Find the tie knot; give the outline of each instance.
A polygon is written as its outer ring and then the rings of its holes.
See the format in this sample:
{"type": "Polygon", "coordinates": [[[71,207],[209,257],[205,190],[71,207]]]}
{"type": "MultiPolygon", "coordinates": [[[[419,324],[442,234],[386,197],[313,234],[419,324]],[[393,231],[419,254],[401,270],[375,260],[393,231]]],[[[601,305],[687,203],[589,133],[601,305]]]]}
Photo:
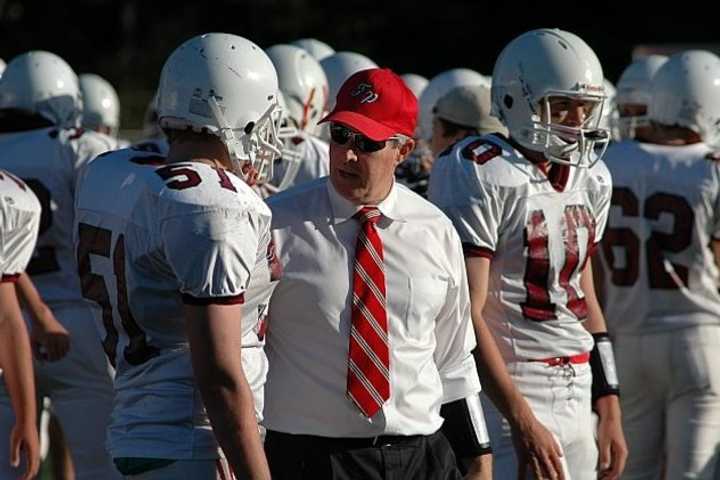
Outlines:
{"type": "Polygon", "coordinates": [[[370,206],[365,206],[360,209],[354,216],[363,223],[370,222],[374,224],[378,222],[381,218],[382,214],[378,208],[370,206]]]}

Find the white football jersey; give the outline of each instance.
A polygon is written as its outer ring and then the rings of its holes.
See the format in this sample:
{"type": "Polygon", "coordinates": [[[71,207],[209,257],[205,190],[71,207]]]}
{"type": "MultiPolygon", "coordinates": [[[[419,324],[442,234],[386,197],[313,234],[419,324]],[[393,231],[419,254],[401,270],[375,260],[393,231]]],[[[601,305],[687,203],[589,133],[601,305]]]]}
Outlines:
{"type": "Polygon", "coordinates": [[[73,208],[75,183],[79,171],[89,160],[106,151],[109,145],[93,134],[79,129],[60,130],[55,127],[4,134],[0,137],[0,168],[5,168],[24,180],[36,195],[42,207],[42,212],[36,249],[27,269],[44,301],[52,308],[71,305],[82,301],[72,242],[73,208]]]}
{"type": "Polygon", "coordinates": [[[720,238],[720,164],[703,143],[684,146],[665,146],[626,141],[614,145],[607,151],[606,161],[614,180],[612,200],[606,235],[602,243],[604,305],[610,332],[638,334],[704,324],[720,325],[720,295],[717,289],[719,272],[709,245],[712,239],[720,238]]]}
{"type": "Polygon", "coordinates": [[[285,181],[285,185],[282,185],[283,189],[287,189],[297,185],[329,175],[329,145],[324,141],[306,132],[301,131],[290,141],[294,145],[294,149],[299,158],[297,166],[294,166],[291,162],[286,159],[280,158],[275,161],[273,168],[273,178],[271,183],[276,186],[280,187],[287,173],[288,177],[285,181]]]}
{"type": "Polygon", "coordinates": [[[491,258],[490,275],[484,317],[494,334],[505,361],[575,355],[590,351],[593,345],[592,337],[580,323],[587,317],[586,301],[579,285],[580,274],[601,237],[606,223],[611,193],[611,178],[604,164],[599,162],[589,169],[553,165],[547,177],[500,136],[489,135],[464,139],[442,154],[434,164],[430,179],[429,196],[452,220],[461,237],[466,256],[480,255],[491,258]]]}
{"type": "Polygon", "coordinates": [[[25,270],[34,250],[40,223],[41,207],[39,201],[27,185],[14,175],[6,171],[0,170],[0,281],[15,281],[19,275],[25,270]]]}
{"type": "Polygon", "coordinates": [[[263,324],[271,289],[270,209],[242,180],[227,171],[196,162],[164,164],[164,156],[127,148],[98,157],[83,171],[76,200],[76,242],[84,295],[90,300],[101,328],[104,348],[116,365],[114,409],[109,430],[109,450],[114,457],[148,457],[178,459],[216,458],[219,451],[193,377],[188,340],[186,336],[183,304],[243,303],[243,364],[257,403],[261,407],[262,391],[267,365],[262,346],[263,324]]]}

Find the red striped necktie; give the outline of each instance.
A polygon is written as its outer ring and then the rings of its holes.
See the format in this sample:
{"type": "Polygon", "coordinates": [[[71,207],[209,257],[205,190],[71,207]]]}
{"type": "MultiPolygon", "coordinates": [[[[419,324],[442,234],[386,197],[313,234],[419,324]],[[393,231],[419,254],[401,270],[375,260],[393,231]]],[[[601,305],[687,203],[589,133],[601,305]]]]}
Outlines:
{"type": "Polygon", "coordinates": [[[384,265],[383,246],[375,225],[381,217],[380,211],[374,207],[363,207],[355,216],[362,224],[358,237],[355,257],[353,279],[352,323],[350,330],[347,387],[347,393],[366,418],[374,416],[390,396],[389,373],[389,348],[386,307],[386,291],[384,265]]]}

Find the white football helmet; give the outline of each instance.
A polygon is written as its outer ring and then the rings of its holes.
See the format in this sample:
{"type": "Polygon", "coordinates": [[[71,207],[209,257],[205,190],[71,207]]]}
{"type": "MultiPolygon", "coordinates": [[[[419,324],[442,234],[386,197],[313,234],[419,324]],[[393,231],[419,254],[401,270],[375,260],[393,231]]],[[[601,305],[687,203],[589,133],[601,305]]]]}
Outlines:
{"type": "Polygon", "coordinates": [[[328,100],[326,109],[330,111],[335,107],[336,97],[342,84],[353,74],[359,71],[372,68],[377,68],[377,65],[367,57],[358,53],[342,51],[344,52],[337,52],[321,60],[320,63],[327,77],[329,87],[328,100]]]}
{"type": "Polygon", "coordinates": [[[70,66],[60,57],[47,51],[30,51],[13,58],[7,66],[0,81],[0,109],[18,109],[41,115],[58,127],[70,128],[78,126],[82,110],[82,102],[77,76],[70,66]]]}
{"type": "Polygon", "coordinates": [[[4,71],[6,67],[6,64],[4,60],[0,58],[0,78],[1,78],[4,71]]]}
{"type": "MultiPolygon", "coordinates": [[[[663,64],[667,61],[668,57],[661,55],[649,55],[638,59],[625,68],[618,81],[616,103],[619,108],[625,105],[645,106],[646,110],[650,102],[651,95],[650,91],[653,77],[663,64]]],[[[636,128],[649,126],[649,119],[646,113],[641,115],[623,116],[618,118],[620,133],[621,138],[634,138],[636,128]]]]}
{"type": "Polygon", "coordinates": [[[303,49],[309,53],[318,61],[320,61],[336,52],[335,50],[327,44],[315,38],[304,38],[292,42],[293,45],[303,49]]]}
{"type": "Polygon", "coordinates": [[[464,68],[457,68],[442,72],[431,79],[419,98],[419,120],[417,128],[417,137],[428,140],[432,137],[432,132],[433,110],[437,101],[443,96],[455,87],[467,85],[483,85],[490,88],[487,78],[481,74],[473,70],[464,68]]]}
{"type": "Polygon", "coordinates": [[[699,134],[705,143],[714,147],[720,146],[720,58],[711,52],[699,50],[691,50],[672,55],[653,77],[651,88],[652,93],[649,106],[648,115],[651,121],[668,126],[679,126],[687,128],[699,134]]]}
{"type": "Polygon", "coordinates": [[[267,170],[267,165],[280,155],[282,146],[277,134],[281,113],[278,102],[278,85],[276,72],[270,59],[256,44],[240,36],[221,33],[210,33],[195,37],[185,42],[172,53],[163,66],[158,91],[158,119],[162,128],[207,132],[216,135],[226,146],[236,172],[241,175],[244,167],[248,162],[260,175],[267,170]]]}
{"type": "Polygon", "coordinates": [[[278,137],[282,143],[281,156],[274,159],[273,165],[277,162],[286,162],[290,167],[286,169],[283,178],[276,178],[276,173],[274,169],[267,171],[267,180],[273,182],[278,191],[285,188],[291,179],[286,179],[288,172],[292,171],[292,178],[296,175],[300,165],[302,158],[294,142],[299,133],[298,129],[293,126],[291,121],[287,114],[288,110],[285,96],[280,90],[278,93],[278,101],[282,112],[281,116],[280,125],[278,129],[278,137]]]}
{"type": "Polygon", "coordinates": [[[619,131],[618,127],[619,123],[619,118],[616,100],[616,87],[608,80],[604,78],[604,90],[606,98],[602,110],[602,115],[600,121],[600,127],[609,130],[611,135],[611,139],[619,139],[619,131]]]}
{"type": "Polygon", "coordinates": [[[280,90],[283,94],[287,107],[287,115],[297,129],[313,134],[316,132],[317,124],[324,114],[328,96],[328,82],[324,71],[319,62],[306,51],[296,46],[283,44],[270,47],[266,51],[277,71],[280,90]]]}
{"type": "Polygon", "coordinates": [[[118,95],[112,85],[100,76],[95,74],[81,74],[79,77],[79,83],[83,98],[83,105],[82,126],[88,129],[97,131],[102,127],[107,127],[110,131],[110,136],[116,137],[120,121],[120,107],[118,95]]]}
{"type": "Polygon", "coordinates": [[[585,42],[574,34],[556,29],[539,29],[524,33],[510,42],[499,55],[494,68],[491,92],[492,113],[506,125],[512,138],[526,148],[543,153],[548,160],[572,166],[592,166],[602,155],[610,138],[609,131],[599,127],[605,98],[603,71],[597,56],[585,42]],[[589,106],[587,114],[582,125],[575,127],[551,122],[550,97],[586,102],[589,106]]]}
{"type": "Polygon", "coordinates": [[[411,73],[401,75],[402,79],[408,88],[414,93],[415,97],[419,100],[422,93],[429,83],[428,79],[420,75],[411,73]]]}

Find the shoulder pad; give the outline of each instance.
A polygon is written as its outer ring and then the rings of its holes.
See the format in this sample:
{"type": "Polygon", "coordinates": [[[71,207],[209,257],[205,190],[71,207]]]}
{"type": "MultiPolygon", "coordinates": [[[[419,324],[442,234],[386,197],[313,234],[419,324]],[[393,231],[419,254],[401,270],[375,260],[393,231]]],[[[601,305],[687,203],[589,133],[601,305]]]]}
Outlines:
{"type": "Polygon", "coordinates": [[[502,148],[496,144],[486,139],[479,139],[469,143],[462,148],[461,153],[462,157],[475,163],[481,165],[502,154],[502,148]]]}

